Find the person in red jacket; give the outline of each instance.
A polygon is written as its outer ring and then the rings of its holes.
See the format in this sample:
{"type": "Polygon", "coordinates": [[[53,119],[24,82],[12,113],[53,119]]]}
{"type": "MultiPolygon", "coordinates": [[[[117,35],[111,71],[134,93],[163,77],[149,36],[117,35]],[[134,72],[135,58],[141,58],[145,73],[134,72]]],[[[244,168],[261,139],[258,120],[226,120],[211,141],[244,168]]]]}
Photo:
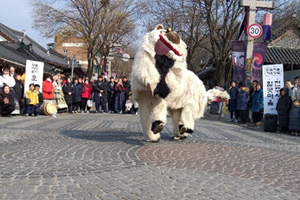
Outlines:
{"type": "Polygon", "coordinates": [[[82,95],[81,93],[82,101],[82,112],[81,110],[82,114],[84,112],[89,113],[91,107],[87,106],[88,99],[89,100],[93,99],[92,98],[92,93],[91,95],[92,89],[92,85],[90,84],[88,79],[86,79],[82,86],[82,95]],[[85,110],[86,108],[87,107],[87,111],[85,110]]]}
{"type": "Polygon", "coordinates": [[[47,99],[50,100],[54,98],[53,93],[53,85],[50,75],[47,75],[46,78],[47,79],[43,82],[42,86],[43,92],[42,90],[43,98],[47,100],[47,99]]]}

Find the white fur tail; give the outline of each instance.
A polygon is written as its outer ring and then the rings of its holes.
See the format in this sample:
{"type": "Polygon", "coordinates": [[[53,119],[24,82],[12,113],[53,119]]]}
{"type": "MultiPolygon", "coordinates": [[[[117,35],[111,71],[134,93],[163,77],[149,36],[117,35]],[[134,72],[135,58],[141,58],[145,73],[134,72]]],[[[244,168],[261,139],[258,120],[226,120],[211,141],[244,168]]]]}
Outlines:
{"type": "Polygon", "coordinates": [[[222,91],[218,89],[214,88],[215,89],[211,89],[207,91],[207,97],[209,102],[213,101],[218,97],[229,100],[230,98],[229,94],[225,91],[222,91]]]}

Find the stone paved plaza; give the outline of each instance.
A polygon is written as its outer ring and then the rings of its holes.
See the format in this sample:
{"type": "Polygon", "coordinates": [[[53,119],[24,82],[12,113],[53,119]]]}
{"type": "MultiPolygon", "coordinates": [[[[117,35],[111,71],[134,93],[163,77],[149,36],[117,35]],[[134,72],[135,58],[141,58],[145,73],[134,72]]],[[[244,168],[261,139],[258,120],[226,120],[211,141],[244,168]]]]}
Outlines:
{"type": "Polygon", "coordinates": [[[35,117],[26,117],[0,118],[0,199],[114,199],[171,199],[268,199],[272,200],[281,199],[300,199],[300,138],[277,133],[266,133],[257,128],[250,128],[231,123],[217,121],[215,116],[209,116],[196,122],[195,133],[183,141],[172,141],[171,125],[170,121],[163,131],[161,142],[153,144],[146,142],[136,115],[101,114],[89,114],[61,114],[56,118],[44,116],[35,117]]]}

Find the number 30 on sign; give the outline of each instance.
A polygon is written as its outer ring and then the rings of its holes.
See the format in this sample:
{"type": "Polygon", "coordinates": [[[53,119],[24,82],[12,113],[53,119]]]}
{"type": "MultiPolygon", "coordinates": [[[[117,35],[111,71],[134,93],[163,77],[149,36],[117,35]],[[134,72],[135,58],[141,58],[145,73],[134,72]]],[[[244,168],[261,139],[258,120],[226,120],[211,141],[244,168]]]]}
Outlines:
{"type": "Polygon", "coordinates": [[[249,26],[247,30],[248,36],[252,37],[253,38],[257,38],[261,36],[262,32],[262,27],[258,24],[253,24],[249,26]]]}

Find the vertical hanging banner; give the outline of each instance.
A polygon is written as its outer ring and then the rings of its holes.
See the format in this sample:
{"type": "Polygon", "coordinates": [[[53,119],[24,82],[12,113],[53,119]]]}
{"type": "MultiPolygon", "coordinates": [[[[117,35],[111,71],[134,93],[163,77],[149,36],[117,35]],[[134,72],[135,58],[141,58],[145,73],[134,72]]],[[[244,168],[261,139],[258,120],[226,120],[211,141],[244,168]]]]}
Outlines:
{"type": "Polygon", "coordinates": [[[283,64],[277,64],[273,65],[263,65],[263,83],[264,103],[264,114],[277,114],[276,106],[280,95],[280,89],[284,87],[284,75],[283,64]]]}
{"type": "Polygon", "coordinates": [[[40,90],[42,90],[43,77],[44,69],[44,63],[42,62],[33,61],[31,60],[27,60],[26,63],[25,80],[24,89],[24,93],[26,93],[29,89],[29,84],[33,83],[34,84],[39,84],[40,86],[40,90]]]}
{"type": "Polygon", "coordinates": [[[242,82],[244,82],[245,78],[245,69],[244,65],[245,55],[245,45],[243,41],[232,41],[232,58],[233,76],[233,81],[242,82]]]}
{"type": "Polygon", "coordinates": [[[252,61],[253,65],[252,72],[252,76],[251,82],[254,82],[252,81],[257,80],[260,84],[262,80],[262,66],[264,62],[265,55],[267,50],[267,43],[255,42],[254,44],[253,57],[252,61]]]}
{"type": "Polygon", "coordinates": [[[265,15],[264,13],[263,22],[263,36],[264,40],[268,41],[271,40],[272,34],[272,28],[271,30],[272,26],[271,28],[272,24],[272,17],[273,17],[271,13],[266,13],[265,15]]]}

